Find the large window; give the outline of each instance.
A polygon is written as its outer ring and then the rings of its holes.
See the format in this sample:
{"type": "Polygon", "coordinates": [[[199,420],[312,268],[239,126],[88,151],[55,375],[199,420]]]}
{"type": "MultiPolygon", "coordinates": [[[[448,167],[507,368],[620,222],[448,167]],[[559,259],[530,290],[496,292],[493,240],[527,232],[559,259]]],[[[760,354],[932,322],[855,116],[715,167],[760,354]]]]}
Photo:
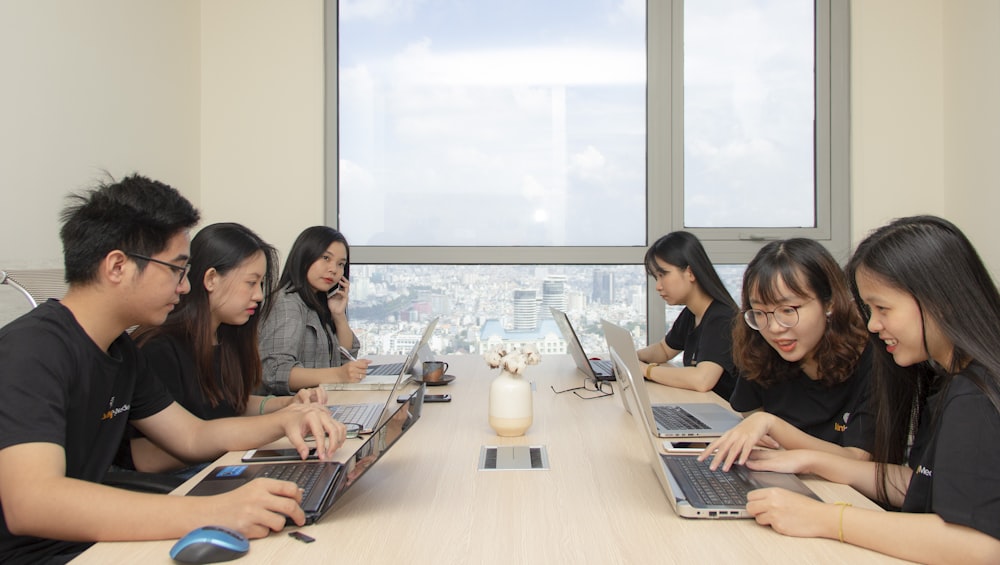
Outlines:
{"type": "Polygon", "coordinates": [[[638,321],[657,340],[673,318],[642,272],[641,259],[648,244],[664,233],[685,228],[701,237],[714,261],[738,272],[765,240],[796,236],[817,238],[843,259],[847,253],[847,3],[821,0],[716,0],[645,2],[638,0],[452,0],[398,1],[328,0],[326,6],[327,74],[326,217],[352,241],[353,274],[412,281],[351,310],[356,327],[374,326],[419,315],[420,308],[401,309],[396,317],[367,318],[379,302],[415,297],[421,284],[447,294],[452,280],[471,300],[448,302],[445,325],[483,333],[495,322],[514,331],[514,302],[532,292],[541,300],[545,272],[581,281],[573,291],[587,297],[577,315],[582,324],[597,315],[638,321]],[[637,274],[646,291],[622,298],[613,311],[591,298],[594,270],[637,274]],[[495,279],[512,276],[507,296],[482,291],[482,269],[495,279]],[[524,265],[532,276],[507,270],[500,265],[524,265]]]}

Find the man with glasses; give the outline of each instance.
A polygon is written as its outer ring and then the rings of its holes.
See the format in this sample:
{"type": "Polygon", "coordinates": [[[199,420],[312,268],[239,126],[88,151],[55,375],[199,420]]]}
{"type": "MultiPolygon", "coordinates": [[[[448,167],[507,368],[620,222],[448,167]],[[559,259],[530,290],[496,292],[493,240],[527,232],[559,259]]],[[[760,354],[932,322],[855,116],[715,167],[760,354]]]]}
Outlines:
{"type": "Polygon", "coordinates": [[[189,231],[199,220],[199,212],[172,187],[135,175],[75,197],[62,216],[65,271],[69,289],[63,301],[50,300],[0,330],[0,481],[0,563],[66,563],[90,544],[82,541],[170,539],[207,524],[225,525],[255,539],[284,528],[287,516],[300,525],[305,521],[296,484],[262,478],[228,494],[209,497],[179,497],[130,492],[100,484],[130,422],[166,451],[184,460],[210,460],[227,451],[254,448],[286,436],[304,457],[309,452],[302,436],[315,436],[321,459],[328,459],[344,441],[345,427],[331,419],[324,406],[303,404],[257,418],[197,419],[171,399],[125,332],[131,326],[160,324],[188,290],[189,231]]]}

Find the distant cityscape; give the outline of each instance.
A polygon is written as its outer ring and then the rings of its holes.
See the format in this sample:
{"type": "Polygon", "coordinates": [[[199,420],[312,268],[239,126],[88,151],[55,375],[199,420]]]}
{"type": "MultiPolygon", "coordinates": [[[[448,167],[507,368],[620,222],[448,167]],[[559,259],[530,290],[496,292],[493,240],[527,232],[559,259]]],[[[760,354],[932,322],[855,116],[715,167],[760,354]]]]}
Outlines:
{"type": "MultiPolygon", "coordinates": [[[[549,308],[554,307],[567,313],[585,350],[595,356],[607,352],[599,321],[604,318],[629,328],[640,348],[648,343],[646,325],[646,294],[647,276],[642,265],[533,265],[351,265],[351,296],[348,314],[352,328],[360,339],[362,355],[401,355],[407,353],[420,337],[427,323],[436,316],[440,319],[429,347],[437,354],[481,354],[499,344],[535,345],[543,355],[566,353],[566,340],[550,316],[549,308]]],[[[738,297],[745,265],[716,265],[719,275],[734,297],[738,297]]],[[[665,306],[668,329],[682,308],[665,306]]]]}

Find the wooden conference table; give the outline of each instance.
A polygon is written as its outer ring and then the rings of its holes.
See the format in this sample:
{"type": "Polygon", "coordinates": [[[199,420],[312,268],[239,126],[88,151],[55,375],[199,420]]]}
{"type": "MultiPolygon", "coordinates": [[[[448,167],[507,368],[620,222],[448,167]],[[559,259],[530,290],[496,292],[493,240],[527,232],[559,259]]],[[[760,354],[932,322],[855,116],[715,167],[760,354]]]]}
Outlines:
{"type": "MultiPolygon", "coordinates": [[[[488,385],[496,375],[478,355],[445,357],[456,380],[446,386],[428,387],[428,393],[449,393],[454,397],[451,403],[425,404],[421,419],[318,523],[300,529],[317,540],[307,544],[287,536],[289,529],[252,542],[250,550],[239,563],[485,563],[631,563],[826,563],[830,564],[900,562],[880,554],[827,539],[802,539],[783,536],[750,520],[689,520],[675,515],[648,463],[645,439],[639,437],[634,421],[622,408],[617,390],[614,396],[585,401],[571,393],[555,394],[549,385],[558,390],[583,384],[569,356],[546,356],[539,365],[529,367],[525,377],[535,383],[533,424],[524,437],[500,438],[488,427],[488,385]],[[483,446],[545,445],[551,466],[548,470],[478,471],[480,451],[483,446]]],[[[170,541],[98,543],[75,560],[74,564],[140,563],[148,565],[173,563],[168,554],[175,540],[170,541]]],[[[850,487],[807,478],[806,483],[825,501],[848,501],[856,507],[878,508],[850,487]]],[[[721,401],[717,396],[651,384],[648,388],[653,402],[721,401]]],[[[331,392],[331,402],[361,402],[386,392],[331,392]]],[[[219,459],[220,464],[238,462],[241,453],[230,453],[219,459]]],[[[342,446],[344,460],[361,442],[342,446]]],[[[201,475],[177,489],[185,493],[201,475]]]]}

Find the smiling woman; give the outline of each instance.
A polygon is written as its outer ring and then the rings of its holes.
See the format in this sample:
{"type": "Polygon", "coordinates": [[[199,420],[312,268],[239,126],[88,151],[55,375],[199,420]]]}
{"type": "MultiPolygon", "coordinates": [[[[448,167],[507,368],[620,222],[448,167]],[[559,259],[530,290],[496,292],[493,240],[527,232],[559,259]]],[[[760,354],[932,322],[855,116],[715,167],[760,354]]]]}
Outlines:
{"type": "Polygon", "coordinates": [[[867,333],[848,290],[847,281],[840,266],[823,246],[812,240],[801,238],[768,243],[748,265],[743,282],[743,319],[733,327],[733,358],[740,372],[730,403],[735,410],[752,414],[708,448],[702,458],[717,449],[712,465],[728,467],[735,461],[745,462],[758,442],[788,449],[809,448],[855,458],[867,458],[873,447],[873,413],[868,403],[871,354],[867,346],[867,333]]]}

